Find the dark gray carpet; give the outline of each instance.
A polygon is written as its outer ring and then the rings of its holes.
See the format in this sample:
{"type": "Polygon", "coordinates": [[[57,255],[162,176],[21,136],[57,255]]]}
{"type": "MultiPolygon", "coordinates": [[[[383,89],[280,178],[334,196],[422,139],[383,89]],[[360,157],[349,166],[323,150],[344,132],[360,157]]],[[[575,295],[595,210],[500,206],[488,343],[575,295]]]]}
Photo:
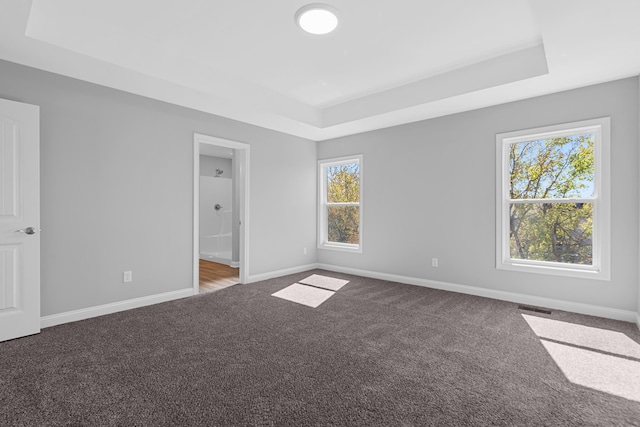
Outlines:
{"type": "MultiPolygon", "coordinates": [[[[238,285],[218,292],[45,329],[41,334],[0,344],[0,426],[90,425],[325,426],[445,426],[512,425],[585,426],[640,425],[640,403],[572,384],[564,376],[523,319],[516,304],[383,281],[317,270],[248,285],[238,285]],[[348,279],[349,283],[318,308],[309,308],[269,295],[313,273],[348,279]]],[[[632,324],[554,311],[551,315],[529,314],[618,331],[640,343],[640,334],[632,324]]]]}

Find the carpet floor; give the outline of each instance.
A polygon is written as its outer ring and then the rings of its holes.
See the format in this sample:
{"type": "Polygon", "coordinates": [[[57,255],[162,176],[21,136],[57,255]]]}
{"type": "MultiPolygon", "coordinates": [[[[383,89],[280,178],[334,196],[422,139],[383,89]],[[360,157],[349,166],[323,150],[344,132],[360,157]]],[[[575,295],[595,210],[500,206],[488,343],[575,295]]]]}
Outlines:
{"type": "MultiPolygon", "coordinates": [[[[316,270],[247,285],[238,285],[212,293],[44,329],[41,334],[0,343],[0,426],[161,426],[165,425],[240,426],[530,426],[640,426],[640,402],[570,382],[527,322],[517,304],[343,274],[316,270]],[[312,274],[320,274],[350,281],[316,309],[270,295],[312,274]]],[[[640,334],[634,324],[556,311],[549,315],[530,311],[525,314],[622,334],[639,346],[640,334]]],[[[640,366],[640,358],[619,356],[632,366],[640,366]]]]}

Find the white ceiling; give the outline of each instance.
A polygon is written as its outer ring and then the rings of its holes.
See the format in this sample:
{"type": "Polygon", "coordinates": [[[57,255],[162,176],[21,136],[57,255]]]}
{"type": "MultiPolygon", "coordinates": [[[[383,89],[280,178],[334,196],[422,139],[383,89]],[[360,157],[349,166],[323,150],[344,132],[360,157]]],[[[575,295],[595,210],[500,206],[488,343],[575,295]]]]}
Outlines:
{"type": "Polygon", "coordinates": [[[339,11],[340,25],[334,33],[317,37],[304,33],[293,23],[296,10],[314,0],[255,0],[233,1],[189,0],[0,0],[0,58],[315,140],[323,140],[640,74],[640,0],[325,0],[339,11]]]}

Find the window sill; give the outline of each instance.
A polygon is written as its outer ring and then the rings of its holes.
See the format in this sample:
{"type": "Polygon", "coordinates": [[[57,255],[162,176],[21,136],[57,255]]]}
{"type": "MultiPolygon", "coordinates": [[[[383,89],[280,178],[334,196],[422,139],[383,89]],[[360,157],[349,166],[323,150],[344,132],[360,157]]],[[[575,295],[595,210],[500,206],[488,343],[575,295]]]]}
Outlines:
{"type": "Polygon", "coordinates": [[[318,245],[318,249],[325,250],[329,250],[345,252],[358,253],[362,253],[361,245],[344,244],[336,243],[327,243],[318,245]]]}
{"type": "Polygon", "coordinates": [[[511,262],[505,262],[497,265],[496,268],[500,270],[504,270],[529,273],[533,273],[566,277],[601,280],[606,281],[610,281],[610,274],[606,271],[595,269],[575,268],[555,266],[519,263],[516,261],[511,262]]]}

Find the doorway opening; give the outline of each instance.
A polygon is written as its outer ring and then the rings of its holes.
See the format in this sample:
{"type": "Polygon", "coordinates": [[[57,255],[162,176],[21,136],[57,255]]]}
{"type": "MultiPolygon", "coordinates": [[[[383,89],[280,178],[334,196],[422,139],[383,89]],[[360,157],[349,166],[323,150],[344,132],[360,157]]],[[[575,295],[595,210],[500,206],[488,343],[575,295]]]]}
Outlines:
{"type": "Polygon", "coordinates": [[[248,274],[248,216],[249,148],[247,144],[194,133],[194,228],[193,239],[194,245],[193,290],[194,294],[216,290],[239,283],[246,283],[248,274]]]}

